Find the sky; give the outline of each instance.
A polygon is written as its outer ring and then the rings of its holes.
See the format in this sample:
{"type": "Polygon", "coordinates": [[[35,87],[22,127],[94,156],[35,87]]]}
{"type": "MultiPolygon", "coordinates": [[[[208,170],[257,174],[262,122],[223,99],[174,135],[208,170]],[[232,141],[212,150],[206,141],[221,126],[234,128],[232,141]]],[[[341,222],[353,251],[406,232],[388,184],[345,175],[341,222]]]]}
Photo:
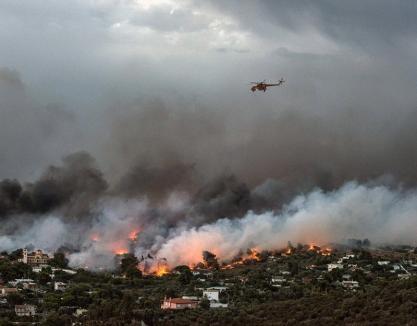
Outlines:
{"type": "Polygon", "coordinates": [[[62,246],[78,251],[71,258],[72,265],[81,265],[92,260],[100,266],[113,261],[114,251],[133,229],[142,230],[136,254],[153,253],[179,264],[189,249],[172,250],[191,238],[196,240],[194,262],[200,259],[201,250],[212,250],[226,257],[255,244],[263,248],[277,248],[289,241],[338,241],[342,239],[369,237],[371,241],[414,242],[417,175],[417,68],[417,2],[413,0],[392,1],[384,0],[298,0],[72,0],[1,0],[0,6],[0,183],[1,246],[9,250],[29,245],[53,251],[62,246]],[[262,92],[250,92],[251,82],[286,79],[285,85],[262,92]],[[102,235],[102,242],[91,239],[95,233],[102,235]],[[99,261],[104,249],[106,262],[99,261]]]}
{"type": "Polygon", "coordinates": [[[82,150],[91,153],[110,180],[116,179],[139,161],[162,165],[173,160],[195,164],[202,175],[211,177],[228,170],[255,185],[271,176],[281,178],[310,169],[324,171],[341,180],[379,177],[384,174],[394,174],[405,180],[415,177],[414,167],[417,160],[414,133],[417,120],[416,107],[417,3],[412,0],[321,1],[239,0],[222,1],[182,0],[81,0],[68,1],[50,0],[40,1],[2,0],[0,6],[0,178],[17,178],[30,181],[36,179],[49,164],[59,164],[63,156],[82,150]],[[249,92],[249,82],[263,80],[275,81],[286,78],[286,86],[260,94],[249,92]]]}

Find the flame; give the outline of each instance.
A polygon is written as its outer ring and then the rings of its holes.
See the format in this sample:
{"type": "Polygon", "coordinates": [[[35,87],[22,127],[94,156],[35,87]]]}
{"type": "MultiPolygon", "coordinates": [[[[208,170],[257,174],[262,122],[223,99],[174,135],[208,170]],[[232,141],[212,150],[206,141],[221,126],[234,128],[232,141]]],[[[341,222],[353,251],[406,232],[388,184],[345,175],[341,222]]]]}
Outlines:
{"type": "Polygon", "coordinates": [[[253,249],[248,249],[247,253],[244,257],[239,257],[231,262],[227,264],[222,265],[220,269],[232,269],[238,266],[250,263],[252,261],[257,261],[257,262],[261,261],[260,255],[259,251],[255,248],[251,248],[253,249]]]}
{"type": "Polygon", "coordinates": [[[326,256],[330,256],[332,253],[332,249],[330,248],[325,248],[320,251],[321,255],[326,256]]]}
{"type": "Polygon", "coordinates": [[[137,240],[139,232],[139,230],[135,229],[136,230],[132,230],[129,234],[128,238],[133,241],[137,240]]]}
{"type": "Polygon", "coordinates": [[[90,235],[90,239],[95,242],[100,241],[100,235],[98,233],[94,233],[90,235]]]}
{"type": "Polygon", "coordinates": [[[162,265],[158,266],[155,272],[155,275],[159,277],[163,276],[169,273],[169,270],[167,266],[165,265],[162,265]]]}
{"type": "Polygon", "coordinates": [[[261,260],[259,256],[260,252],[259,254],[259,251],[255,248],[249,250],[250,254],[245,258],[248,259],[259,261],[261,260]]]}
{"type": "Polygon", "coordinates": [[[119,248],[112,251],[117,255],[123,255],[128,253],[128,250],[124,248],[119,248]]]}

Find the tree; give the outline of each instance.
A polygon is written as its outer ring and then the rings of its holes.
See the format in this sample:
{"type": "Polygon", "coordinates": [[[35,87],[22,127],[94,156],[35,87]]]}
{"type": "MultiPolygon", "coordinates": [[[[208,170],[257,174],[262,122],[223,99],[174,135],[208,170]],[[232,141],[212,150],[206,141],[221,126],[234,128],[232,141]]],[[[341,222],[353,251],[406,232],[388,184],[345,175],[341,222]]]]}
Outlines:
{"type": "Polygon", "coordinates": [[[203,251],[202,256],[203,254],[203,260],[205,264],[208,268],[213,268],[217,269],[219,268],[219,264],[216,255],[208,251],[203,251]]]}
{"type": "Polygon", "coordinates": [[[293,276],[298,274],[299,268],[298,262],[294,261],[289,261],[288,263],[288,267],[289,271],[293,276]]]}
{"type": "Polygon", "coordinates": [[[206,298],[208,297],[204,297],[200,302],[200,307],[203,309],[208,310],[210,307],[210,301],[206,298]]]}
{"type": "Polygon", "coordinates": [[[133,269],[137,269],[138,261],[138,260],[134,255],[129,253],[130,254],[125,254],[121,260],[120,268],[120,272],[125,275],[128,276],[127,273],[129,271],[130,276],[138,276],[138,274],[133,272],[133,269]]]}
{"type": "Polygon", "coordinates": [[[51,281],[51,278],[47,271],[43,270],[38,274],[38,278],[39,284],[44,285],[51,281]]]}
{"type": "Polygon", "coordinates": [[[69,325],[67,326],[71,325],[71,319],[69,316],[65,315],[60,315],[60,314],[56,312],[53,312],[47,316],[45,320],[40,324],[43,326],[49,326],[62,325],[64,326],[69,325]]]}
{"type": "Polygon", "coordinates": [[[189,284],[193,278],[193,275],[190,269],[186,270],[184,269],[180,274],[178,279],[181,284],[186,285],[184,284],[189,284]]]}
{"type": "Polygon", "coordinates": [[[3,280],[7,282],[14,279],[18,278],[29,277],[33,274],[31,267],[29,265],[22,263],[11,264],[10,262],[6,261],[0,263],[0,273],[3,280]]]}
{"type": "Polygon", "coordinates": [[[23,257],[23,249],[18,249],[14,251],[9,254],[9,259],[13,261],[13,260],[17,260],[23,257]]]}
{"type": "Polygon", "coordinates": [[[138,269],[136,265],[132,265],[128,267],[127,268],[125,272],[126,277],[131,278],[141,278],[142,276],[142,272],[138,269]]]}
{"type": "Polygon", "coordinates": [[[51,259],[50,264],[51,266],[61,268],[66,268],[68,265],[68,259],[66,258],[64,253],[59,252],[55,252],[54,255],[53,259],[51,259]]]}
{"type": "Polygon", "coordinates": [[[24,300],[24,298],[21,294],[17,293],[10,293],[7,297],[7,301],[11,306],[23,304],[24,300]]]}

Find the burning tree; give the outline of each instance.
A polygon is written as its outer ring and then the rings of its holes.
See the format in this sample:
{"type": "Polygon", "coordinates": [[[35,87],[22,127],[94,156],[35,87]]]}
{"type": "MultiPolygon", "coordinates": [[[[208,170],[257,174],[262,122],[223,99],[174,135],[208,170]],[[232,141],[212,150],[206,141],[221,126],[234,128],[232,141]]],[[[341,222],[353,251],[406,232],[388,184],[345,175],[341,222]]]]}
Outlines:
{"type": "Polygon", "coordinates": [[[203,260],[206,267],[211,268],[217,269],[219,268],[219,264],[216,255],[208,251],[203,251],[202,256],[203,256],[203,260]]]}

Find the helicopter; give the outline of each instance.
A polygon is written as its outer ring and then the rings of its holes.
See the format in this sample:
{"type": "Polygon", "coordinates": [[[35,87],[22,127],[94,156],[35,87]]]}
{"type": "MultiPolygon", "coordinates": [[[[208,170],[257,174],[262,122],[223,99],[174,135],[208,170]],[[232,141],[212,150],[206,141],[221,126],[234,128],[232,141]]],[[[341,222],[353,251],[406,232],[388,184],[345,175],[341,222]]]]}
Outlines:
{"type": "Polygon", "coordinates": [[[279,83],[266,83],[266,80],[265,80],[261,82],[252,82],[250,83],[255,85],[251,87],[252,92],[254,92],[257,90],[265,92],[266,91],[268,87],[275,86],[280,86],[286,81],[282,78],[277,82],[279,83]]]}

